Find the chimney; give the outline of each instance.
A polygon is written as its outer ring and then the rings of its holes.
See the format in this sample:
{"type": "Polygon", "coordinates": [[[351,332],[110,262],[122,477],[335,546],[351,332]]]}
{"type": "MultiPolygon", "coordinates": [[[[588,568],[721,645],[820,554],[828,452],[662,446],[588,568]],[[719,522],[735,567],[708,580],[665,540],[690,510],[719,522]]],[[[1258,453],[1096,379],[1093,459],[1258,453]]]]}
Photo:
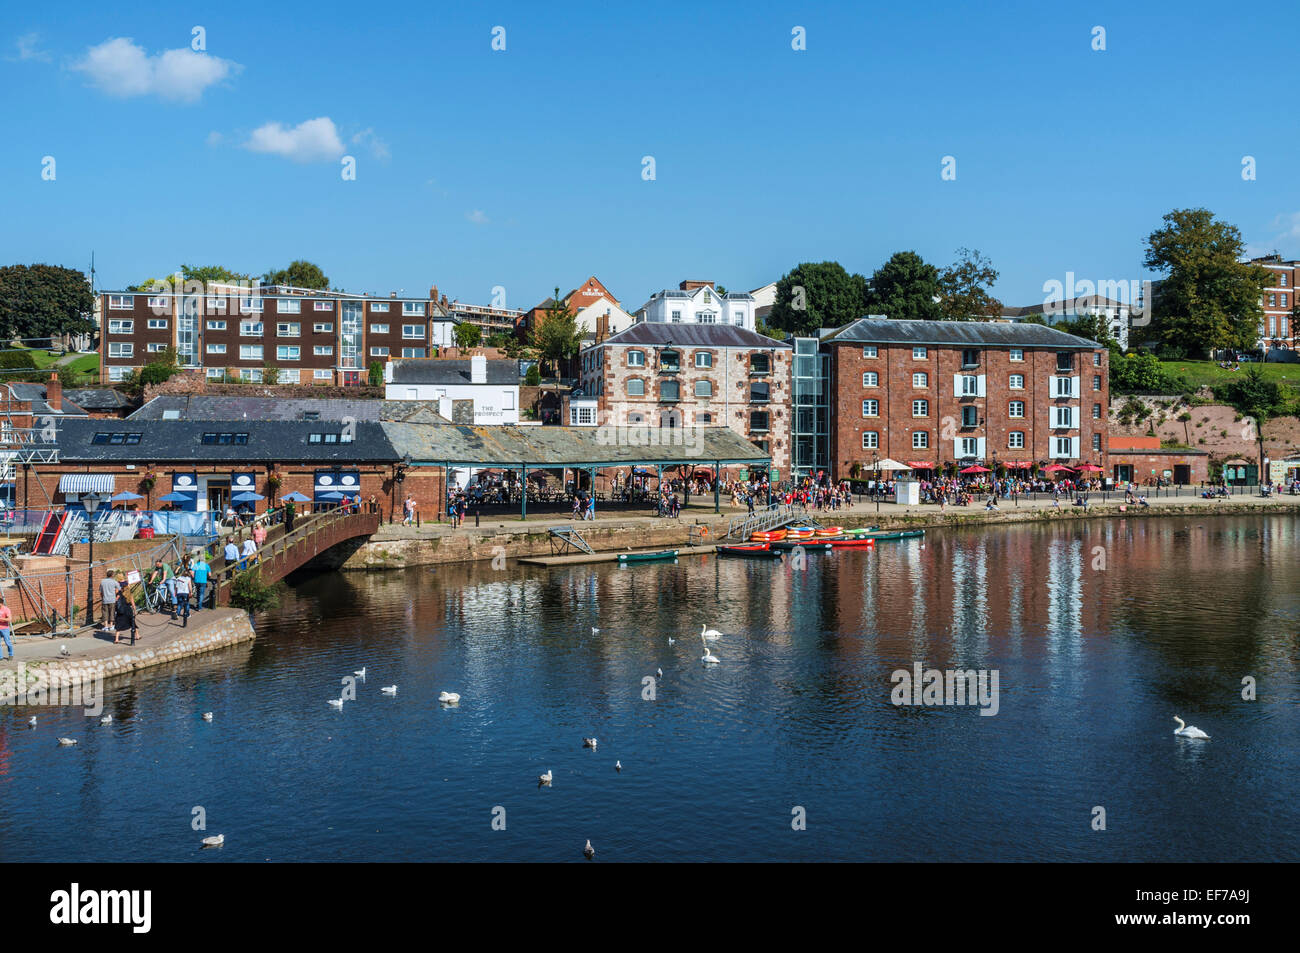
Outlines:
{"type": "Polygon", "coordinates": [[[608,330],[609,314],[607,310],[605,314],[597,316],[595,338],[596,343],[603,341],[608,335],[608,330]]]}
{"type": "Polygon", "coordinates": [[[444,309],[448,307],[448,301],[447,297],[444,293],[441,297],[441,304],[444,309]]]}
{"type": "Polygon", "coordinates": [[[480,354],[470,357],[471,371],[471,384],[487,384],[487,379],[486,366],[487,360],[484,355],[480,354]]]}
{"type": "Polygon", "coordinates": [[[391,293],[390,291],[390,298],[394,298],[394,300],[398,296],[396,291],[392,291],[391,293]]]}
{"type": "Polygon", "coordinates": [[[46,402],[51,409],[57,412],[61,412],[62,408],[62,386],[55,372],[51,372],[50,378],[46,384],[46,402]]]}
{"type": "Polygon", "coordinates": [[[436,284],[431,286],[430,293],[430,299],[436,304],[438,301],[439,296],[438,293],[438,288],[436,284]]]}

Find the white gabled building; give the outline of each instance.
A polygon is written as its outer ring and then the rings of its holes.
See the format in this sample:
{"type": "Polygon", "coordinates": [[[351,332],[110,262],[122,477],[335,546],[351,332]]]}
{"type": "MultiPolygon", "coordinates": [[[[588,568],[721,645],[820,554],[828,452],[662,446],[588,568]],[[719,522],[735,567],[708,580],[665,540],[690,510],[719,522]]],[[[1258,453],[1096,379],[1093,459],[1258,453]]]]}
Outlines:
{"type": "Polygon", "coordinates": [[[392,400],[436,401],[438,413],[450,420],[454,419],[453,401],[473,401],[473,424],[519,424],[519,375],[517,362],[513,360],[488,360],[484,355],[475,355],[467,360],[451,359],[395,360],[385,365],[385,398],[392,400]]]}
{"type": "Polygon", "coordinates": [[[749,331],[755,331],[755,306],[753,294],[746,292],[719,294],[712,281],[681,281],[678,290],[666,289],[655,293],[635,314],[636,321],[663,324],[709,324],[739,327],[749,331]]]}

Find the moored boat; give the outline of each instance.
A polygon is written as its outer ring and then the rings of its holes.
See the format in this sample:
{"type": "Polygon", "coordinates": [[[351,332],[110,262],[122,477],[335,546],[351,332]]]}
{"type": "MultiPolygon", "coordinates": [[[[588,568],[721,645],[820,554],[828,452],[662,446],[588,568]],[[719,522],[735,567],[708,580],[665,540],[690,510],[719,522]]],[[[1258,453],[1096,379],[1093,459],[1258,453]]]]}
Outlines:
{"type": "Polygon", "coordinates": [[[754,532],[750,534],[750,540],[757,542],[771,542],[785,539],[788,531],[784,528],[775,530],[754,532]]]}
{"type": "Polygon", "coordinates": [[[655,561],[675,559],[678,554],[678,550],[664,550],[666,551],[622,553],[618,554],[618,562],[638,562],[655,561]]]}
{"type": "Polygon", "coordinates": [[[814,534],[820,538],[831,538],[840,536],[844,534],[843,528],[838,526],[818,528],[814,534]]]}
{"type": "Polygon", "coordinates": [[[792,540],[788,539],[769,544],[771,549],[788,552],[799,549],[809,552],[827,552],[833,548],[826,540],[792,540]]]}
{"type": "Polygon", "coordinates": [[[750,544],[731,546],[718,546],[715,553],[721,557],[729,557],[778,559],[783,557],[783,552],[772,548],[766,543],[750,544]]]}

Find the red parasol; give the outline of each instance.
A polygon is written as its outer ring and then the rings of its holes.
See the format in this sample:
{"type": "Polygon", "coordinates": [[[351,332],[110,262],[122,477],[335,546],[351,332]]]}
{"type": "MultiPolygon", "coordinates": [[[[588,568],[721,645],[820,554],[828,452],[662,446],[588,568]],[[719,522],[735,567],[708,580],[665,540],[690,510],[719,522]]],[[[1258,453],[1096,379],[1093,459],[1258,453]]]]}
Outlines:
{"type": "Polygon", "coordinates": [[[959,472],[964,475],[984,473],[992,472],[987,468],[977,465],[973,465],[960,470],[959,472]]]}

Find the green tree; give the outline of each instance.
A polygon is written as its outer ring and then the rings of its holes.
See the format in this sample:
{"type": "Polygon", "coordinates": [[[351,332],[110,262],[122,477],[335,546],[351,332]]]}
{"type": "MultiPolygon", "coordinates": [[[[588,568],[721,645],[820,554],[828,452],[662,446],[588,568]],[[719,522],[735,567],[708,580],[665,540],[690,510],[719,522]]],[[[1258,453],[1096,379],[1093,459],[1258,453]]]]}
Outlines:
{"type": "Polygon", "coordinates": [[[1058,330],[1099,343],[1109,348],[1117,343],[1111,331],[1110,323],[1106,316],[1098,315],[1082,314],[1068,321],[1061,322],[1055,325],[1058,330]]]}
{"type": "Polygon", "coordinates": [[[1151,233],[1146,240],[1145,266],[1167,275],[1157,286],[1154,297],[1155,335],[1167,346],[1183,349],[1187,354],[1204,354],[1216,348],[1255,348],[1262,319],[1260,300],[1269,279],[1268,270],[1256,264],[1240,262],[1246,250],[1238,228],[1216,219],[1209,210],[1199,209],[1175,209],[1163,217],[1164,225],[1151,233]]]}
{"type": "Polygon", "coordinates": [[[525,374],[525,385],[535,387],[540,385],[540,373],[536,364],[531,364],[528,368],[525,374]]]}
{"type": "Polygon", "coordinates": [[[482,338],[482,331],[478,325],[467,322],[461,322],[455,326],[453,336],[457,346],[463,349],[475,348],[480,345],[482,338]]]}
{"type": "Polygon", "coordinates": [[[1264,466],[1263,428],[1267,422],[1285,410],[1285,402],[1279,383],[1266,379],[1262,371],[1255,365],[1248,365],[1241,376],[1216,389],[1216,396],[1224,399],[1242,413],[1253,419],[1253,428],[1258,447],[1260,481],[1264,483],[1266,476],[1264,466]]]}
{"type": "Polygon", "coordinates": [[[530,343],[543,361],[550,359],[554,364],[557,377],[560,370],[560,362],[576,355],[580,351],[582,334],[576,323],[576,316],[566,303],[560,301],[557,287],[551,303],[546,309],[544,317],[534,325],[530,343]]]}
{"type": "Polygon", "coordinates": [[[318,265],[305,260],[295,260],[285,269],[267,272],[263,277],[263,283],[270,285],[287,285],[300,288],[319,290],[327,290],[330,285],[329,280],[318,265]]]}
{"type": "Polygon", "coordinates": [[[926,262],[912,250],[896,253],[874,273],[869,283],[868,306],[871,313],[884,314],[891,319],[908,320],[940,320],[944,315],[939,303],[942,299],[938,268],[926,262]]]}
{"type": "Polygon", "coordinates": [[[280,369],[273,365],[268,365],[263,366],[262,383],[273,385],[280,383],[280,369]]]}
{"type": "Polygon", "coordinates": [[[77,270],[46,264],[0,266],[0,335],[4,340],[46,338],[64,334],[90,333],[96,326],[90,316],[93,312],[94,300],[85,274],[77,270]]]}
{"type": "Polygon", "coordinates": [[[940,300],[939,304],[942,317],[948,320],[986,320],[999,315],[1002,307],[1001,302],[991,294],[990,290],[999,277],[998,271],[993,268],[992,263],[977,250],[958,248],[956,261],[939,273],[940,300]]]}
{"type": "Polygon", "coordinates": [[[368,370],[368,378],[370,386],[375,387],[382,387],[384,383],[384,370],[383,366],[380,362],[376,361],[370,363],[368,370]]]}
{"type": "Polygon", "coordinates": [[[766,319],[766,326],[774,331],[801,336],[815,335],[818,329],[840,327],[860,318],[866,313],[866,280],[862,275],[848,273],[838,262],[826,261],[818,263],[805,262],[798,265],[777,281],[775,301],[766,319]]]}
{"type": "Polygon", "coordinates": [[[141,386],[145,386],[161,384],[177,373],[178,369],[175,364],[162,361],[145,364],[139,373],[139,382],[141,386]]]}
{"type": "Polygon", "coordinates": [[[233,271],[223,266],[217,265],[200,266],[184,264],[181,266],[182,278],[186,281],[198,281],[205,284],[212,283],[232,283],[252,280],[250,275],[233,271]]]}

